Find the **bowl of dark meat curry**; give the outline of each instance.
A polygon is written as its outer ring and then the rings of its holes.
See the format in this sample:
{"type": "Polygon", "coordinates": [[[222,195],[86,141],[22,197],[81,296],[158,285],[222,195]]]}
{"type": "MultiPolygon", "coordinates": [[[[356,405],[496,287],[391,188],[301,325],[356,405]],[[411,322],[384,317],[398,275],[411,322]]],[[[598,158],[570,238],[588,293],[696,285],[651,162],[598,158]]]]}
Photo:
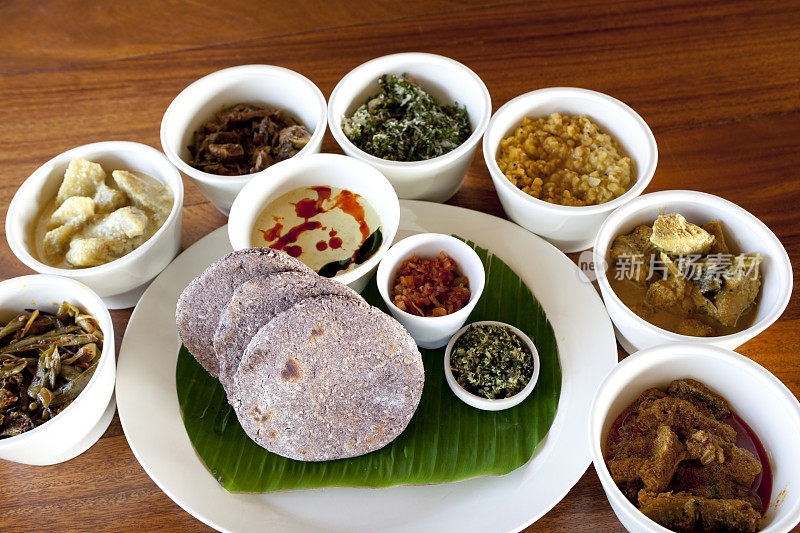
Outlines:
{"type": "Polygon", "coordinates": [[[238,192],[255,176],[265,171],[272,165],[299,155],[319,153],[327,123],[325,98],[315,84],[303,75],[282,67],[267,65],[242,65],[217,71],[195,81],[178,94],[165,112],[161,125],[161,144],[165,154],[178,169],[193,180],[200,190],[223,214],[227,215],[238,192]]]}
{"type": "Polygon", "coordinates": [[[614,212],[601,227],[594,248],[595,271],[604,301],[616,328],[618,340],[628,353],[667,342],[699,342],[734,349],[771,325],[782,313],[788,303],[792,285],[792,270],[788,255],[777,237],[752,214],[721,198],[695,191],[666,191],[641,196],[614,212]]]}
{"type": "Polygon", "coordinates": [[[592,459],[611,506],[624,526],[631,531],[681,531],[786,532],[800,523],[800,494],[794,490],[800,459],[796,451],[800,445],[800,405],[791,392],[769,371],[745,357],[726,349],[691,343],[675,343],[644,350],[623,360],[600,385],[590,412],[589,432],[592,459]]]}
{"type": "Polygon", "coordinates": [[[85,285],[67,278],[33,274],[0,282],[0,458],[25,464],[46,465],[66,461],[82,453],[97,441],[109,424],[116,408],[112,397],[115,381],[115,355],[113,326],[107,309],[100,298],[85,285]]]}

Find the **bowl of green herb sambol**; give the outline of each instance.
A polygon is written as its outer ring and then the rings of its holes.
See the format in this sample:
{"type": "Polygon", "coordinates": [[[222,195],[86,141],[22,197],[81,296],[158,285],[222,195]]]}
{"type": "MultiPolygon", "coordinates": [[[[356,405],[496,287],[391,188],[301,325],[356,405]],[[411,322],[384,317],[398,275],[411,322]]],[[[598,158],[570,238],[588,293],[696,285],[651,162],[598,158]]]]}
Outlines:
{"type": "Polygon", "coordinates": [[[364,161],[381,171],[392,184],[400,198],[445,202],[460,188],[491,114],[490,95],[483,81],[471,70],[459,62],[439,55],[423,53],[400,53],[376,58],[357,67],[342,78],[331,94],[328,109],[328,120],[333,136],[346,154],[364,161]]]}
{"type": "Polygon", "coordinates": [[[534,342],[523,332],[510,324],[494,321],[481,321],[468,324],[455,333],[446,347],[444,357],[445,379],[455,395],[470,406],[483,410],[496,411],[516,406],[528,397],[536,386],[540,369],[539,355],[534,342]]]}

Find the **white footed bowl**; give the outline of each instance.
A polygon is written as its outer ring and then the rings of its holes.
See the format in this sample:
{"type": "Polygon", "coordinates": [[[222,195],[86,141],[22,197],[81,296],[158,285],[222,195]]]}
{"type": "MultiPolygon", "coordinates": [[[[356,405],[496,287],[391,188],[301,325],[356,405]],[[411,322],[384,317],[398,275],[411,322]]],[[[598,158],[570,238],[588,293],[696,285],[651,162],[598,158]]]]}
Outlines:
{"type": "Polygon", "coordinates": [[[735,204],[719,197],[695,191],[664,191],[644,195],[623,206],[609,216],[598,232],[594,247],[594,263],[601,294],[615,328],[618,341],[628,353],[670,342],[691,342],[734,349],[762,332],[779,318],[788,304],[793,286],[792,266],[783,245],[767,226],[754,216],[735,204]],[[721,221],[728,242],[733,243],[743,253],[758,253],[764,258],[760,268],[763,275],[759,306],[753,325],[738,333],[714,337],[695,337],[677,334],[652,325],[628,308],[614,292],[608,281],[608,274],[605,267],[608,251],[617,236],[628,233],[641,224],[652,224],[659,215],[674,212],[680,213],[690,222],[700,225],[713,220],[721,221]]]}
{"type": "Polygon", "coordinates": [[[375,210],[379,218],[382,231],[383,242],[375,254],[355,269],[332,278],[360,292],[365,288],[381,259],[389,249],[394,239],[399,223],[399,202],[394,190],[382,174],[365,163],[339,154],[314,154],[301,158],[295,157],[272,166],[260,173],[243,188],[232,205],[228,226],[229,238],[234,251],[252,247],[251,236],[256,220],[264,208],[272,201],[286,193],[300,187],[329,186],[346,189],[363,197],[375,210]]]}
{"type": "Polygon", "coordinates": [[[383,173],[394,187],[399,198],[444,202],[456,193],[465,177],[480,139],[488,124],[491,113],[491,100],[488,90],[482,80],[471,70],[459,62],[442,56],[425,53],[401,53],[376,58],[357,67],[344,76],[331,93],[328,109],[328,122],[334,138],[346,154],[368,163],[383,173]],[[401,162],[385,160],[371,155],[359,149],[348,140],[341,128],[342,118],[350,116],[373,95],[379,92],[378,78],[384,74],[400,75],[405,73],[416,79],[424,90],[433,96],[441,104],[458,104],[466,107],[473,131],[470,137],[461,145],[449,153],[427,160],[412,162],[401,162]]]}
{"type": "Polygon", "coordinates": [[[326,127],[326,103],[322,94],[315,84],[300,74],[282,67],[266,65],[243,65],[217,71],[195,81],[176,96],[165,112],[161,125],[161,145],[169,160],[182,172],[194,181],[200,190],[223,214],[227,215],[237,194],[251,179],[267,171],[240,176],[223,176],[207,173],[192,167],[186,162],[191,159],[188,147],[192,142],[194,132],[224,107],[240,103],[265,104],[284,110],[297,119],[312,133],[311,140],[294,157],[319,152],[326,127]]]}
{"type": "Polygon", "coordinates": [[[0,439],[0,458],[20,463],[34,465],[51,465],[69,460],[84,452],[98,440],[110,424],[116,406],[113,396],[116,375],[114,330],[109,312],[99,297],[87,287],[79,282],[62,277],[43,275],[29,275],[10,279],[0,283],[0,319],[5,323],[23,310],[35,308],[54,313],[65,300],[97,319],[104,338],[100,362],[88,385],[62,412],[40,426],[14,437],[0,439]]]}
{"type": "Polygon", "coordinates": [[[435,233],[420,233],[406,238],[393,245],[379,265],[376,280],[378,289],[392,316],[402,324],[411,335],[419,347],[429,349],[445,346],[453,335],[461,328],[479,300],[485,285],[485,273],[483,264],[474,249],[462,241],[451,236],[435,233]],[[391,288],[401,264],[415,254],[423,258],[437,257],[440,252],[444,252],[456,261],[459,271],[469,279],[470,299],[464,307],[453,313],[438,317],[424,317],[408,313],[395,306],[390,295],[391,288]]]}
{"type": "Polygon", "coordinates": [[[605,464],[603,450],[608,431],[619,414],[645,390],[652,387],[666,388],[672,380],[689,377],[701,381],[723,396],[737,415],[750,427],[763,445],[770,462],[773,478],[772,491],[762,533],[787,533],[800,522],[800,491],[798,484],[800,469],[800,405],[792,393],[766,369],[738,353],[712,346],[697,344],[676,343],[640,351],[628,357],[616,366],[601,385],[596,394],[589,415],[589,441],[592,460],[612,508],[622,524],[631,532],[666,533],[670,531],[646,517],[623,495],[614,482],[605,464]]]}
{"type": "Polygon", "coordinates": [[[510,219],[525,228],[545,238],[565,253],[580,251],[590,247],[601,224],[612,211],[641,194],[650,182],[655,172],[658,156],[656,141],[649,127],[635,111],[621,101],[601,93],[584,89],[558,87],[535,90],[517,97],[503,105],[492,117],[483,140],[484,158],[502,206],[510,219]],[[625,153],[633,160],[636,180],[632,187],[621,196],[604,204],[579,207],[553,204],[530,196],[511,183],[500,170],[496,160],[500,141],[512,134],[525,117],[533,118],[546,117],[555,112],[570,115],[585,115],[601,127],[602,131],[611,135],[623,148],[625,153]]]}
{"type": "Polygon", "coordinates": [[[151,147],[140,143],[120,141],[109,141],[84,145],[62,153],[44,164],[28,177],[13,197],[6,216],[6,236],[11,250],[26,266],[40,273],[67,277],[85,284],[99,295],[110,309],[133,307],[148,285],[175,257],[180,250],[183,197],[183,184],[180,174],[162,153],[151,147]],[[147,241],[127,255],[103,265],[93,267],[69,269],[48,266],[34,257],[33,232],[38,214],[44,205],[55,197],[69,163],[74,158],[83,158],[100,164],[109,176],[112,170],[121,169],[142,172],[169,186],[174,198],[172,209],[163,226],[147,241]]]}

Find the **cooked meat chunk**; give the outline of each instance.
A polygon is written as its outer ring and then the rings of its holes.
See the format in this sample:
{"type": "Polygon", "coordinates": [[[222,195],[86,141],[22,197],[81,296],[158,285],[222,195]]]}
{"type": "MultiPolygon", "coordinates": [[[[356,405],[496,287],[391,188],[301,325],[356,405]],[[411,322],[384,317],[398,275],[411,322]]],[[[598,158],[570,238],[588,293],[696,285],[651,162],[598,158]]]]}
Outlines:
{"type": "Polygon", "coordinates": [[[148,222],[147,214],[135,207],[123,207],[100,219],[94,224],[84,231],[84,235],[88,237],[95,237],[103,239],[127,239],[140,236],[145,232],[148,222]]]}
{"type": "Polygon", "coordinates": [[[70,240],[69,249],[66,254],[66,258],[72,265],[86,267],[98,266],[109,262],[112,258],[104,240],[97,238],[82,238],[70,240]]]}
{"type": "Polygon", "coordinates": [[[684,278],[676,276],[670,276],[653,282],[648,288],[645,297],[647,303],[657,308],[667,309],[674,306],[680,305],[686,296],[687,290],[690,286],[689,282],[684,278]]]}
{"type": "Polygon", "coordinates": [[[644,490],[639,493],[639,510],[653,520],[666,527],[677,530],[689,530],[697,528],[708,531],[729,531],[756,532],[761,524],[761,514],[748,503],[741,500],[709,499],[682,492],[676,493],[662,493],[658,494],[644,490]]]}
{"type": "Polygon", "coordinates": [[[678,325],[676,329],[676,333],[689,336],[702,337],[709,337],[714,335],[715,331],[713,327],[697,319],[690,318],[682,320],[678,325]]]}
{"type": "Polygon", "coordinates": [[[744,280],[734,288],[725,287],[718,293],[714,299],[714,306],[716,309],[716,313],[715,317],[724,325],[729,326],[735,326],[741,316],[754,302],[758,294],[761,283],[760,278],[744,280]]]}
{"type": "Polygon", "coordinates": [[[703,429],[728,442],[734,443],[736,439],[736,431],[730,426],[715,419],[709,410],[693,404],[680,398],[668,397],[654,401],[651,405],[640,409],[638,418],[641,424],[652,427],[656,427],[660,425],[668,425],[683,439],[687,438],[698,429],[703,429]]]}
{"type": "Polygon", "coordinates": [[[54,228],[72,222],[81,223],[95,215],[95,204],[91,197],[76,196],[67,198],[53,213],[50,218],[50,223],[54,228]]]}
{"type": "Polygon", "coordinates": [[[702,225],[702,228],[714,237],[714,241],[709,251],[710,254],[729,254],[730,250],[727,245],[722,228],[721,224],[717,219],[702,225]]]}
{"type": "Polygon", "coordinates": [[[700,515],[699,508],[701,504],[700,498],[690,494],[680,493],[676,494],[668,493],[655,493],[642,490],[638,495],[639,510],[652,520],[666,527],[676,530],[690,530],[698,523],[700,515]]]}
{"type": "Polygon", "coordinates": [[[633,482],[641,479],[640,471],[647,459],[639,457],[628,457],[610,460],[608,463],[608,468],[615,483],[633,482]]]}
{"type": "Polygon", "coordinates": [[[703,499],[700,508],[700,527],[708,532],[717,530],[730,531],[755,532],[760,528],[761,514],[748,503],[738,499],[703,499]]]}
{"type": "Polygon", "coordinates": [[[688,223],[683,216],[677,213],[672,213],[665,215],[659,215],[654,223],[650,240],[653,245],[669,254],[699,254],[707,252],[714,242],[714,237],[704,229],[694,224],[688,223]]]}
{"type": "MultiPolygon", "coordinates": [[[[750,501],[750,492],[753,482],[757,477],[756,470],[745,456],[738,456],[730,462],[718,463],[719,457],[715,454],[714,459],[707,465],[703,465],[700,458],[690,458],[679,465],[667,490],[684,491],[700,496],[711,498],[744,499],[750,501]]],[[[760,502],[753,500],[750,504],[760,509],[760,502]]],[[[725,457],[724,449],[721,456],[725,457]]]]}
{"type": "Polygon", "coordinates": [[[292,157],[307,144],[310,139],[311,135],[304,127],[298,125],[294,125],[283,129],[279,135],[276,156],[276,161],[281,161],[292,157]]]}
{"type": "Polygon", "coordinates": [[[98,187],[93,199],[98,213],[110,213],[128,204],[128,200],[124,192],[110,187],[104,183],[101,183],[98,187]]]}
{"type": "Polygon", "coordinates": [[[612,264],[618,261],[627,261],[629,264],[637,266],[633,270],[635,281],[644,284],[650,276],[650,254],[654,251],[650,239],[652,232],[652,228],[645,225],[640,225],[629,234],[618,236],[613,242],[609,254],[612,264]]]}
{"type": "Polygon", "coordinates": [[[170,190],[157,180],[144,174],[122,170],[116,170],[111,173],[114,181],[133,203],[137,208],[148,210],[165,218],[170,213],[173,202],[173,196],[170,190]]]}
{"type": "Polygon", "coordinates": [[[78,226],[71,224],[65,224],[49,231],[45,234],[43,248],[44,255],[49,259],[60,256],[65,253],[69,245],[70,240],[74,234],[78,231],[78,226]]]}
{"type": "Polygon", "coordinates": [[[208,145],[209,152],[219,161],[225,163],[241,160],[244,156],[244,150],[241,144],[235,143],[218,144],[212,143],[208,145]]]}
{"type": "Polygon", "coordinates": [[[67,198],[75,196],[92,198],[100,184],[104,182],[106,175],[100,164],[78,158],[71,160],[58,191],[56,199],[56,205],[59,206],[66,201],[67,198]]]}
{"type": "Polygon", "coordinates": [[[655,492],[661,492],[667,488],[680,462],[687,456],[685,447],[679,440],[677,435],[666,424],[658,427],[653,444],[651,458],[643,463],[639,472],[645,488],[655,492]]]}
{"type": "Polygon", "coordinates": [[[672,396],[684,399],[693,403],[701,402],[708,407],[714,416],[720,420],[726,418],[731,414],[729,406],[725,399],[701,382],[690,378],[675,380],[671,383],[668,389],[668,393],[672,396]]]}

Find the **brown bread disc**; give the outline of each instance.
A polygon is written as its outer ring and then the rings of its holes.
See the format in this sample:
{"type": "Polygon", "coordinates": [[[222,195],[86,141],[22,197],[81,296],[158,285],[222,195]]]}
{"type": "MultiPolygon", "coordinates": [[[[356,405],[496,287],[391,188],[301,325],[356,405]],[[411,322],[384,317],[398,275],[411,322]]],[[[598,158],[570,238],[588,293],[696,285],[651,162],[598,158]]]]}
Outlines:
{"type": "Polygon", "coordinates": [[[301,301],[263,326],[250,342],[234,378],[235,386],[231,402],[243,429],[255,442],[270,451],[289,458],[308,461],[331,460],[362,455],[383,447],[394,439],[406,428],[419,403],[424,383],[424,371],[421,356],[412,338],[396,320],[360,300],[335,296],[321,296],[301,301]]]}

